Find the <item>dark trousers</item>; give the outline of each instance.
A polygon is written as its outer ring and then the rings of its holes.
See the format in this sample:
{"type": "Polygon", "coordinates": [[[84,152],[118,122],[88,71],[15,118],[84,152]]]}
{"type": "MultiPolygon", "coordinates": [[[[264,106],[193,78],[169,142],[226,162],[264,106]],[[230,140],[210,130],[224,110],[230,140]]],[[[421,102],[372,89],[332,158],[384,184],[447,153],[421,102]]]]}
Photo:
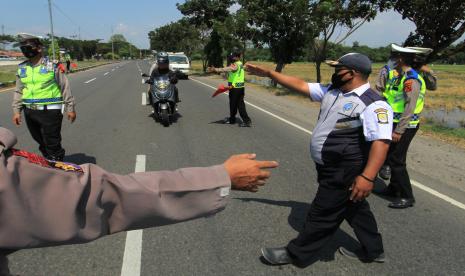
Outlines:
{"type": "Polygon", "coordinates": [[[317,164],[319,188],[309,210],[303,230],[299,234],[297,238],[291,241],[287,246],[288,251],[293,258],[296,264],[304,265],[316,257],[318,251],[324,247],[331,239],[343,221],[346,220],[353,229],[357,238],[368,257],[376,258],[384,252],[381,234],[379,233],[376,221],[367,201],[363,200],[354,204],[349,198],[351,193],[350,188],[356,176],[360,174],[363,170],[363,165],[330,166],[317,164]]]}
{"type": "Polygon", "coordinates": [[[70,72],[70,69],[71,61],[66,61],[66,64],[67,72],[70,72]]]}
{"type": "Polygon", "coordinates": [[[65,152],[61,145],[61,131],[63,116],[60,110],[33,110],[26,108],[24,110],[26,123],[32,137],[39,145],[39,149],[45,158],[55,160],[63,160],[65,152]]]}
{"type": "Polygon", "coordinates": [[[414,198],[411,184],[408,172],[407,173],[406,161],[408,149],[410,144],[418,130],[419,126],[416,128],[407,128],[401,137],[400,141],[397,143],[391,143],[388,154],[386,163],[391,167],[390,189],[394,189],[397,195],[401,198],[413,199],[414,198]]]}
{"type": "Polygon", "coordinates": [[[246,110],[245,101],[244,103],[245,89],[243,88],[234,88],[229,91],[230,116],[231,123],[232,122],[234,122],[238,109],[240,115],[244,123],[252,122],[248,115],[246,110]]]}

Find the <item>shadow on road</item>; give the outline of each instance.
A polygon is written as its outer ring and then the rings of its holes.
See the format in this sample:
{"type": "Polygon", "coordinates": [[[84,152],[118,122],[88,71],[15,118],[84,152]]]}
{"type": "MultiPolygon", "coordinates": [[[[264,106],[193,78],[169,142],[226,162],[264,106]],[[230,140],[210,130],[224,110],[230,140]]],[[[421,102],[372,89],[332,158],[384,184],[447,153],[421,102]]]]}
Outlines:
{"type": "Polygon", "coordinates": [[[64,162],[67,162],[80,165],[83,164],[89,163],[96,164],[96,158],[92,156],[89,156],[83,153],[75,153],[77,154],[72,154],[64,157],[64,162]]]}
{"type": "Polygon", "coordinates": [[[378,197],[385,200],[390,201],[391,201],[395,198],[390,196],[384,195],[382,194],[387,187],[388,186],[384,180],[378,177],[375,179],[374,186],[372,193],[378,197]]]}
{"type": "MultiPolygon", "coordinates": [[[[273,205],[283,207],[291,208],[291,211],[288,217],[288,222],[291,227],[299,233],[304,228],[305,220],[311,204],[294,201],[281,201],[259,198],[233,198],[245,202],[254,202],[273,205]]],[[[314,258],[303,266],[308,266],[318,261],[328,262],[334,260],[336,251],[339,247],[343,246],[350,250],[355,250],[361,246],[358,242],[343,230],[338,229],[333,238],[314,258]]],[[[267,263],[264,259],[260,257],[260,261],[267,263]]]]}
{"type": "MultiPolygon", "coordinates": [[[[177,112],[173,115],[172,115],[171,119],[171,123],[174,123],[179,122],[177,121],[184,116],[178,112],[177,112]]],[[[161,122],[160,118],[159,118],[154,114],[156,113],[151,113],[146,117],[148,117],[152,118],[155,122],[159,123],[161,122]]]]}
{"type": "MultiPolygon", "coordinates": [[[[210,122],[209,124],[221,124],[228,125],[230,124],[225,124],[224,121],[226,118],[219,120],[210,122]]],[[[239,124],[241,124],[243,122],[242,119],[238,118],[236,118],[236,120],[234,124],[234,125],[239,124]]]]}

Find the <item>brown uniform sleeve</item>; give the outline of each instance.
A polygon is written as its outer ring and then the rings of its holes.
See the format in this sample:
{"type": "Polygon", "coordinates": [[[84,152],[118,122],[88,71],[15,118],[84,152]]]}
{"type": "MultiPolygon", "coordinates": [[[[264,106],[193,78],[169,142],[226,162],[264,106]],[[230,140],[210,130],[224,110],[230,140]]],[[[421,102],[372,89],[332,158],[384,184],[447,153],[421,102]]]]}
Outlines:
{"type": "Polygon", "coordinates": [[[23,109],[22,98],[23,93],[22,92],[24,85],[18,75],[16,75],[16,87],[13,96],[13,104],[12,102],[13,112],[16,113],[21,113],[22,109],[23,109]]]}
{"type": "MultiPolygon", "coordinates": [[[[36,165],[21,157],[11,156],[7,153],[0,154],[0,222],[0,249],[19,249],[51,246],[89,242],[103,236],[122,231],[167,225],[213,214],[225,208],[230,187],[230,179],[223,165],[201,168],[188,168],[172,171],[151,172],[122,175],[110,173],[93,164],[82,165],[84,173],[68,172],[36,165]]],[[[15,137],[8,130],[0,128],[0,141],[9,149],[15,142],[15,137]]]]}
{"type": "Polygon", "coordinates": [[[436,74],[432,71],[428,72],[422,72],[421,74],[424,79],[426,87],[426,89],[432,91],[437,90],[437,78],[436,74]]]}
{"type": "Polygon", "coordinates": [[[377,79],[375,85],[375,91],[377,91],[379,95],[381,95],[382,96],[385,90],[388,76],[388,72],[386,68],[384,66],[380,71],[377,79]]]}
{"type": "Polygon", "coordinates": [[[233,72],[237,71],[238,68],[236,64],[234,63],[230,64],[232,65],[222,68],[216,68],[215,71],[218,72],[233,72]]]}
{"type": "Polygon", "coordinates": [[[75,110],[75,100],[71,92],[69,81],[65,74],[58,69],[56,69],[55,72],[55,79],[61,90],[63,99],[64,108],[64,112],[74,112],[75,110]]]}
{"type": "Polygon", "coordinates": [[[414,112],[418,98],[420,94],[421,87],[421,83],[417,80],[413,79],[405,80],[404,86],[405,108],[400,120],[395,129],[394,132],[401,134],[403,134],[405,130],[408,126],[414,112]]]}

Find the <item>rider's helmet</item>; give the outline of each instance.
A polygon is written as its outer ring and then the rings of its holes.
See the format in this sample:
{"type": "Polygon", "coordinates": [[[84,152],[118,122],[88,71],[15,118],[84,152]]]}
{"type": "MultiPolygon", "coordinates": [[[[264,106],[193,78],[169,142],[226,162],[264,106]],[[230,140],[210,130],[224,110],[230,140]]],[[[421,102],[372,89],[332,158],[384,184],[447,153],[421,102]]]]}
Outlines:
{"type": "Polygon", "coordinates": [[[159,52],[157,55],[157,63],[158,65],[163,64],[169,64],[169,58],[167,53],[165,52],[159,52]]]}

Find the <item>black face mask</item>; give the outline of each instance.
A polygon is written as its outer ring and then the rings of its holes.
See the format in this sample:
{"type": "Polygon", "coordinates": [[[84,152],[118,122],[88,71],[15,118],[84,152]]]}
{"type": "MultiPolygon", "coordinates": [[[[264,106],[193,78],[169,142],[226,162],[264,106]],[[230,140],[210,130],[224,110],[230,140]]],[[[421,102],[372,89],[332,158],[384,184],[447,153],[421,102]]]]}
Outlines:
{"type": "Polygon", "coordinates": [[[338,75],[336,71],[332,76],[331,80],[332,86],[332,88],[339,88],[343,86],[347,83],[353,79],[343,80],[342,79],[343,77],[348,74],[353,74],[353,72],[351,71],[349,71],[343,74],[339,75],[338,75]]]}
{"type": "Polygon", "coordinates": [[[159,73],[161,74],[165,74],[169,72],[169,68],[164,68],[162,69],[158,68],[159,73]]]}
{"type": "Polygon", "coordinates": [[[23,45],[25,46],[20,46],[20,48],[22,52],[26,58],[32,58],[38,55],[39,54],[39,50],[36,48],[30,45],[23,45]]]}

